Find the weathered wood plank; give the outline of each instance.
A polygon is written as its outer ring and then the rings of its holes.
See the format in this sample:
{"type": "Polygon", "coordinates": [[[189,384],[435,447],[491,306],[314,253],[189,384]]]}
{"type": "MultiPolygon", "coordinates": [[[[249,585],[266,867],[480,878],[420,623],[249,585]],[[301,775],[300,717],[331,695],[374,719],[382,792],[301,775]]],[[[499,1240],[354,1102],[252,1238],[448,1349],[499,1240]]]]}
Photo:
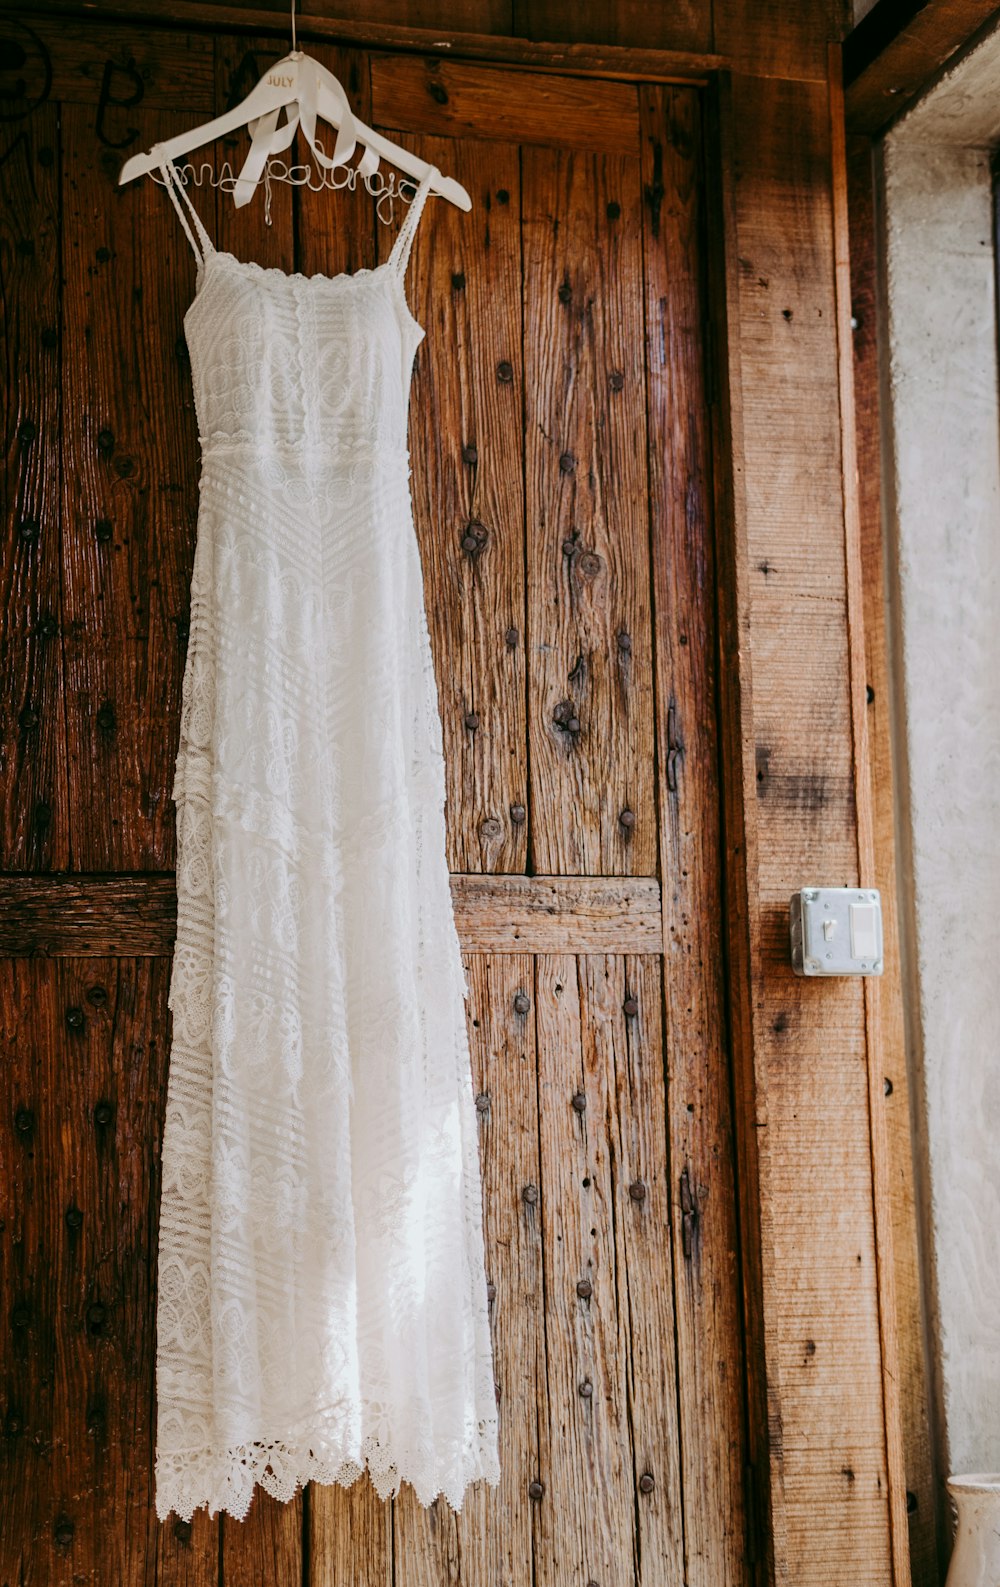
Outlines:
{"type": "Polygon", "coordinates": [[[58,379],[60,300],[59,130],[56,105],[47,104],[6,124],[0,149],[0,245],[3,251],[3,302],[0,320],[4,365],[13,378],[5,385],[3,404],[2,546],[0,550],[0,606],[5,614],[0,656],[0,860],[6,869],[44,870],[67,865],[69,856],[63,669],[59,625],[61,509],[61,387],[58,379]]]}
{"type": "MultiPolygon", "coordinates": [[[[631,1449],[637,1583],[642,1587],[697,1580],[698,1540],[684,1544],[700,1508],[699,1498],[686,1492],[682,1474],[686,1465],[696,1484],[720,1495],[705,1462],[697,1466],[685,1448],[685,1432],[681,1425],[675,1304],[679,1284],[673,1268],[684,1256],[680,1240],[671,1241],[672,1225],[679,1233],[682,1219],[670,1211],[674,1197],[667,1125],[671,1110],[665,1062],[661,957],[584,957],[579,963],[584,1049],[584,1088],[587,1106],[580,1118],[589,1141],[593,1129],[607,1129],[613,1184],[615,1283],[618,1307],[625,1320],[625,1381],[631,1449]],[[599,1079],[597,1098],[592,1096],[591,1073],[599,1079]]],[[[727,1378],[735,1365],[726,1358],[712,1362],[716,1375],[727,1378]]]]}
{"type": "Polygon", "coordinates": [[[698,0],[679,0],[669,5],[651,6],[640,0],[591,0],[584,8],[567,0],[513,0],[511,31],[519,37],[580,42],[587,40],[607,46],[638,46],[671,49],[709,50],[712,42],[712,8],[698,0]]]}
{"type": "Polygon", "coordinates": [[[724,846],[725,928],[734,1120],[739,1147],[736,1155],[748,1409],[746,1506],[748,1572],[753,1582],[788,1583],[781,1443],[780,1386],[767,1369],[778,1353],[778,1321],[765,1301],[765,1282],[774,1273],[774,1209],[768,1122],[768,1066],[763,1048],[755,982],[760,901],[750,636],[750,572],[741,359],[739,355],[740,265],[735,174],[739,132],[733,112],[730,78],[721,77],[707,107],[705,152],[709,313],[716,343],[708,363],[713,389],[709,400],[719,635],[718,652],[722,835],[724,846]]]}
{"type": "MultiPolygon", "coordinates": [[[[460,937],[467,953],[526,953],[569,951],[654,952],[660,949],[660,887],[655,878],[547,877],[452,875],[452,899],[460,937]]],[[[171,953],[176,929],[176,896],[173,876],[156,874],[85,876],[74,873],[42,877],[0,876],[0,956],[162,955],[171,953]]]]}
{"type": "Polygon", "coordinates": [[[889,1160],[902,1428],[913,1587],[935,1587],[938,1577],[927,1375],[922,1326],[922,1286],[917,1239],[913,1155],[900,966],[895,853],[894,774],[890,725],[890,687],[883,560],[874,191],[871,142],[865,138],[848,139],[847,156],[856,433],[866,661],[868,732],[874,812],[874,882],[881,889],[885,946],[878,1015],[881,1037],[889,1160]]]}
{"type": "Polygon", "coordinates": [[[688,1582],[713,1587],[744,1580],[746,1542],[744,1513],[745,1417],[742,1361],[732,1359],[733,1340],[740,1338],[740,1286],[723,940],[724,911],[721,890],[714,557],[702,302],[704,198],[699,100],[693,90],[640,88],[642,157],[650,496],[652,531],[657,736],[661,774],[659,797],[665,980],[668,1040],[668,1098],[680,1416],[688,1582]]]}
{"type": "Polygon", "coordinates": [[[0,36],[4,46],[2,71],[23,84],[29,105],[48,102],[86,105],[92,108],[91,130],[101,144],[126,149],[136,125],[130,114],[137,108],[175,110],[183,104],[191,115],[212,110],[212,41],[206,35],[134,24],[126,28],[109,25],[106,17],[80,17],[83,7],[77,3],[70,14],[57,19],[41,14],[46,8],[33,6],[29,15],[24,5],[0,8],[0,36]]]}
{"type": "MultiPolygon", "coordinates": [[[[10,1578],[62,1587],[83,1582],[116,1581],[153,1585],[157,1524],[152,1508],[154,1301],[153,1296],[156,1164],[165,1048],[159,1036],[166,1014],[166,967],[131,961],[4,965],[3,1068],[15,1084],[4,1110],[4,1222],[2,1251],[5,1303],[3,1360],[7,1363],[8,1472],[0,1488],[6,1503],[31,1504],[34,1518],[15,1527],[6,1515],[0,1533],[22,1557],[10,1566],[10,1578]],[[32,1055],[26,1067],[13,1056],[20,1047],[32,1055]]],[[[186,1578],[208,1587],[214,1573],[186,1578]]]]}
{"type": "Polygon", "coordinates": [[[740,367],[753,682],[752,723],[758,770],[743,799],[756,807],[758,921],[752,946],[758,1061],[767,1066],[769,1190],[773,1210],[771,1271],[765,1270],[765,1306],[771,1310],[771,1422],[780,1414],[781,1444],[772,1446],[774,1485],[783,1482],[786,1576],[800,1587],[836,1580],[892,1581],[862,987],[848,982],[816,986],[793,977],[788,957],[787,912],[790,889],[817,874],[841,884],[856,882],[858,862],[846,625],[844,510],[838,403],[816,403],[815,392],[836,390],[838,378],[831,197],[829,101],[826,86],[735,78],[732,97],[739,138],[735,176],[736,244],[740,273],[735,351],[740,367]]]}
{"type": "MultiPolygon", "coordinates": [[[[864,614],[865,609],[855,407],[846,144],[840,51],[830,48],[830,102],[836,309],[844,492],[845,561],[851,707],[859,877],[873,880],[875,871],[875,823],[866,681],[867,665],[864,614]]],[[[880,1009],[883,990],[881,978],[864,982],[865,1032],[867,1051],[872,1192],[876,1254],[886,1459],[889,1489],[889,1519],[893,1577],[896,1583],[910,1583],[905,1471],[900,1404],[898,1329],[892,1239],[893,1217],[880,1009]]]]}
{"type": "MultiPolygon", "coordinates": [[[[522,457],[523,408],[520,382],[505,377],[519,358],[521,343],[520,177],[518,148],[469,140],[455,144],[424,137],[406,142],[464,184],[474,200],[471,215],[430,201],[418,229],[408,270],[407,290],[413,313],[429,334],[415,356],[409,431],[414,511],[424,572],[425,601],[435,661],[445,746],[449,862],[455,871],[517,872],[526,869],[530,837],[527,762],[524,525],[522,457]]],[[[378,241],[383,256],[392,245],[388,234],[378,241]]]]}
{"type": "Polygon", "coordinates": [[[509,67],[498,69],[458,62],[396,54],[372,56],[372,102],[376,124],[460,139],[466,137],[508,144],[558,146],[580,151],[591,150],[609,155],[633,156],[637,153],[638,123],[634,89],[625,83],[576,80],[572,77],[537,76],[509,67]]]}
{"type": "Polygon", "coordinates": [[[540,1171],[537,1212],[543,1232],[546,1287],[546,1393],[539,1403],[541,1483],[535,1534],[537,1580],[548,1587],[565,1580],[610,1580],[622,1569],[635,1569],[635,1489],[628,1421],[627,1348],[627,1298],[619,1294],[616,1243],[620,1198],[629,1192],[619,1178],[610,1121],[615,1109],[616,1084],[585,1021],[581,966],[569,955],[541,957],[536,964],[535,993],[538,1040],[540,1171]]]}
{"type": "MultiPolygon", "coordinates": [[[[79,870],[162,869],[174,855],[174,811],[170,803],[196,515],[197,436],[182,320],[193,278],[193,258],[165,192],[149,179],[119,191],[116,184],[123,151],[104,148],[94,139],[91,113],[71,104],[62,111],[63,273],[63,617],[69,762],[71,867],[79,870]]],[[[185,124],[185,114],[131,110],[135,148],[145,147],[185,124]]]]}
{"type": "Polygon", "coordinates": [[[997,14],[996,0],[906,0],[878,0],[844,40],[843,55],[847,125],[852,132],[876,135],[908,107],[938,70],[997,14]]]}
{"type": "Polygon", "coordinates": [[[545,1393],[545,1336],[542,1238],[538,1204],[524,1198],[525,1187],[540,1185],[535,1023],[533,1010],[518,1012],[514,998],[532,991],[533,965],[528,956],[493,959],[477,955],[466,959],[473,1080],[479,1118],[487,1276],[494,1291],[491,1311],[500,1421],[501,1483],[496,1490],[477,1483],[468,1490],[458,1517],[440,1500],[424,1511],[406,1486],[395,1503],[395,1587],[438,1587],[443,1581],[469,1587],[536,1587],[533,1559],[533,1504],[528,1489],[539,1473],[537,1407],[545,1393]]]}
{"type": "Polygon", "coordinates": [[[308,1553],[306,1587],[342,1587],[343,1582],[351,1582],[353,1587],[392,1587],[392,1502],[381,1501],[365,1472],[349,1487],[311,1483],[306,1494],[308,1553]]]}
{"type": "Polygon", "coordinates": [[[825,80],[827,43],[842,38],[847,14],[836,0],[811,0],[802,4],[789,4],[784,0],[716,0],[713,9],[713,46],[726,60],[731,69],[760,76],[798,80],[825,80]]]}
{"type": "Polygon", "coordinates": [[[264,1582],[297,1587],[303,1577],[303,1518],[304,1498],[301,1490],[289,1501],[280,1503],[258,1487],[255,1491],[249,1512],[242,1523],[227,1515],[222,1515],[222,1543],[220,1579],[229,1587],[257,1587],[264,1582]]]}
{"type": "Polygon", "coordinates": [[[641,282],[641,217],[638,161],[528,148],[522,153],[524,278],[526,481],[528,553],[529,738],[533,869],[539,872],[649,874],[656,858],[648,522],[641,282]]]}

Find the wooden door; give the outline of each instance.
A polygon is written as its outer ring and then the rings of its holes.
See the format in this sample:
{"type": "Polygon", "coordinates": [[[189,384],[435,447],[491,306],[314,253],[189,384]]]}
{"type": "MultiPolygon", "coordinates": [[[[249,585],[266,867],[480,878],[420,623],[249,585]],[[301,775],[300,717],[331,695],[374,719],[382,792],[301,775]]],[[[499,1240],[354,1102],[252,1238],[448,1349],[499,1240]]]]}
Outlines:
{"type": "MultiPolygon", "coordinates": [[[[167,198],[152,182],[116,189],[124,156],[242,96],[282,42],[86,24],[5,22],[0,231],[8,372],[2,763],[4,892],[2,1185],[3,1391],[2,1583],[126,1583],[532,1587],[716,1587],[753,1579],[745,1522],[746,1401],[723,953],[714,571],[705,339],[702,114],[697,88],[576,78],[317,47],[361,112],[467,185],[473,212],[429,204],[408,272],[409,301],[428,334],[417,355],[411,402],[412,479],[448,758],[448,851],[467,968],[502,1441],[500,1491],[470,1489],[462,1513],[376,1499],[365,1478],[349,1490],[314,1488],[284,1507],[257,1494],[249,1519],[157,1523],[151,1504],[157,1171],[166,1072],[174,835],[170,797],[197,513],[198,449],[182,315],[193,291],[193,259],[167,198]]],[[[311,194],[275,185],[268,227],[261,196],[244,212],[206,186],[194,198],[219,245],[269,265],[328,273],[374,265],[393,242],[365,194],[311,194]]]]}

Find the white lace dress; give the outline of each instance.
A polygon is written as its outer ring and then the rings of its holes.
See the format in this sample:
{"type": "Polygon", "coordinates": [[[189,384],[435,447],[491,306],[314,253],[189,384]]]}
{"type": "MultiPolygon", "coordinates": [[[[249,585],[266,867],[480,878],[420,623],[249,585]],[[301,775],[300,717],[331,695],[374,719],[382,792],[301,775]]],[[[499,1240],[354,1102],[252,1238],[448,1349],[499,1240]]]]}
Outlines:
{"type": "Polygon", "coordinates": [[[497,1412],[483,1248],[480,1169],[465,1012],[467,993],[446,865],[441,724],[409,489],[407,414],[413,357],[424,332],[406,307],[404,268],[434,168],[420,184],[388,260],[374,269],[331,277],[289,274],[215,251],[173,166],[161,156],[163,176],[198,260],[197,292],[185,316],[201,444],[200,500],[176,780],[178,922],[169,1000],[173,1023],[163,1145],[157,1295],[156,1511],[189,1519],[198,1506],[245,1517],[256,1485],[285,1500],[307,1481],[351,1483],[366,1468],[383,1498],[408,1480],[424,1505],[440,1494],[457,1510],[470,1481],[498,1482],[497,1412]]]}

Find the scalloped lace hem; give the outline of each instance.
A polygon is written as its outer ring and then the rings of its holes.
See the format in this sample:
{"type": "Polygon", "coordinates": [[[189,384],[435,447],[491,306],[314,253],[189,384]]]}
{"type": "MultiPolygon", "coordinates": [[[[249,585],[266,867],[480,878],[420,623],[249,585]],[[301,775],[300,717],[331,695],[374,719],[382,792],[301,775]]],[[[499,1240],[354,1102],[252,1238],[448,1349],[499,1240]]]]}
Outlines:
{"type": "Polygon", "coordinates": [[[163,1522],[173,1513],[189,1522],[195,1511],[207,1505],[209,1517],[223,1511],[239,1521],[247,1516],[256,1485],[282,1503],[292,1499],[300,1487],[310,1482],[350,1487],[367,1471],[381,1500],[396,1496],[403,1481],[410,1483],[420,1504],[426,1508],[443,1496],[453,1511],[459,1514],[468,1485],[481,1480],[494,1487],[501,1481],[494,1423],[482,1436],[479,1445],[452,1470],[423,1466],[416,1457],[393,1460],[374,1437],[363,1442],[360,1461],[350,1457],[339,1460],[319,1457],[310,1449],[298,1448],[276,1441],[269,1444],[250,1443],[221,1453],[156,1455],[156,1513],[163,1522]]]}

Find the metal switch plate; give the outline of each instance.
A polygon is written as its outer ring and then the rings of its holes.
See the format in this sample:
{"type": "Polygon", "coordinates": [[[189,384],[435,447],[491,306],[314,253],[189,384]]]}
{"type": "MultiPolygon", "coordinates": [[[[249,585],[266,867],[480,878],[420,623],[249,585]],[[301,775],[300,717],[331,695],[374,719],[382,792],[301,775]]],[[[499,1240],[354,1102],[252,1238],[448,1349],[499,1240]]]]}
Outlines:
{"type": "Polygon", "coordinates": [[[883,937],[880,893],[876,889],[804,887],[792,895],[790,902],[790,930],[792,966],[798,975],[808,976],[877,975],[883,973],[883,937]]]}

